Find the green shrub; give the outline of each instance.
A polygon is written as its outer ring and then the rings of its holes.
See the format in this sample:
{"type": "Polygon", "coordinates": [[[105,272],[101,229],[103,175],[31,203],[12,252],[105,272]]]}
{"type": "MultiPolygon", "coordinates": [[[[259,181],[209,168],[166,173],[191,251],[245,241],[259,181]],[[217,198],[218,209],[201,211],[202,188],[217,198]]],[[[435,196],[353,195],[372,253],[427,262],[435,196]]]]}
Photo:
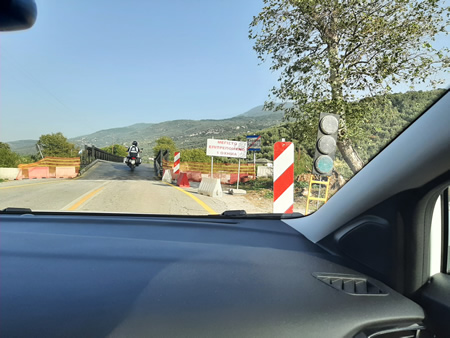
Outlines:
{"type": "Polygon", "coordinates": [[[273,187],[273,180],[270,178],[259,178],[255,180],[251,180],[242,184],[242,188],[246,190],[255,190],[268,189],[272,189],[273,187]]]}

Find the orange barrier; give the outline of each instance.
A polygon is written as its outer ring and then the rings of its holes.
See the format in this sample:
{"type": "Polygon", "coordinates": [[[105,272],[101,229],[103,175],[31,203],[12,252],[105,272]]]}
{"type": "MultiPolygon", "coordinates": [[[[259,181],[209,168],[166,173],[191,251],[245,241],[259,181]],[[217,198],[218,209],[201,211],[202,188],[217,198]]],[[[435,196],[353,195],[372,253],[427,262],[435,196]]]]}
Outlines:
{"type": "Polygon", "coordinates": [[[79,169],[80,165],[80,159],[79,157],[71,158],[49,157],[45,157],[45,158],[33,163],[25,164],[19,164],[18,168],[22,169],[26,169],[34,167],[72,167],[72,166],[79,169]]]}
{"type": "MultiPolygon", "coordinates": [[[[210,163],[188,162],[181,162],[180,166],[180,170],[184,172],[200,172],[203,174],[210,174],[211,170],[211,166],[210,163]]],[[[215,174],[217,173],[228,174],[237,174],[238,170],[238,163],[214,163],[213,169],[215,174]]],[[[255,167],[253,163],[243,164],[241,162],[240,171],[241,174],[246,174],[250,176],[253,176],[255,172],[255,167]]],[[[173,162],[167,161],[163,161],[163,169],[173,169],[173,162]]]]}
{"type": "Polygon", "coordinates": [[[28,169],[19,169],[19,172],[16,178],[16,180],[22,180],[24,178],[28,178],[28,169]],[[24,173],[25,171],[26,173],[26,174],[24,173]]]}
{"type": "Polygon", "coordinates": [[[72,178],[77,176],[79,172],[80,166],[80,157],[71,158],[49,157],[45,157],[45,158],[33,163],[25,164],[19,164],[19,173],[17,176],[16,180],[26,179],[45,178],[54,178],[58,177],[65,178],[72,178]]]}
{"type": "Polygon", "coordinates": [[[58,178],[75,178],[77,175],[77,171],[76,173],[75,167],[55,167],[55,177],[58,178]]]}

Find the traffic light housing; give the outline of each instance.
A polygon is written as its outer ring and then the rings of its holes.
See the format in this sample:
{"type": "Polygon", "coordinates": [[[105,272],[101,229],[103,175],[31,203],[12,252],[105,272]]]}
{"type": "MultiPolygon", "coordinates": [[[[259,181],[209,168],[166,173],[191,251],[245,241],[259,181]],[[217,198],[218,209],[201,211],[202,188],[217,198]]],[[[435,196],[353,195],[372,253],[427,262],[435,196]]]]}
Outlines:
{"type": "Polygon", "coordinates": [[[337,144],[337,140],[339,125],[339,115],[322,113],[320,115],[318,131],[313,164],[313,173],[322,176],[330,176],[332,173],[337,144]]]}

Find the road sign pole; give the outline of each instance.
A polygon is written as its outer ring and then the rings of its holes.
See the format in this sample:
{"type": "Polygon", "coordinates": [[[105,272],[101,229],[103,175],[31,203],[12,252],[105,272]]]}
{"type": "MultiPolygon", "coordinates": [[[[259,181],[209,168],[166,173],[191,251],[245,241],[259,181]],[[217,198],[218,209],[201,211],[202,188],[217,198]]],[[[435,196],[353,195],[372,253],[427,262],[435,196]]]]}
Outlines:
{"type": "Polygon", "coordinates": [[[256,153],[257,152],[253,151],[253,155],[254,169],[254,179],[256,179],[256,153]]]}
{"type": "Polygon", "coordinates": [[[211,156],[211,178],[213,178],[213,156],[211,156]]]}
{"type": "Polygon", "coordinates": [[[237,185],[237,189],[239,189],[240,175],[240,161],[241,159],[239,158],[238,166],[238,170],[237,185]]]}

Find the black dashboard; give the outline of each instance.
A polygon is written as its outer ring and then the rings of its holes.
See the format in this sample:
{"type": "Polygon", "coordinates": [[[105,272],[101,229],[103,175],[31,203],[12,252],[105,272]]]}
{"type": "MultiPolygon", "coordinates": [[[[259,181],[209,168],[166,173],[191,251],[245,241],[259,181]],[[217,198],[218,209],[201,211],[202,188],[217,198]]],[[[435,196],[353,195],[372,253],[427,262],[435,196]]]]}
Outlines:
{"type": "Polygon", "coordinates": [[[308,240],[280,220],[185,218],[95,215],[51,215],[39,214],[7,215],[0,215],[0,336],[5,337],[137,337],[159,336],[176,337],[224,336],[243,337],[365,337],[374,332],[402,328],[421,322],[425,316],[421,307],[378,281],[348,268],[339,260],[308,240]]]}

